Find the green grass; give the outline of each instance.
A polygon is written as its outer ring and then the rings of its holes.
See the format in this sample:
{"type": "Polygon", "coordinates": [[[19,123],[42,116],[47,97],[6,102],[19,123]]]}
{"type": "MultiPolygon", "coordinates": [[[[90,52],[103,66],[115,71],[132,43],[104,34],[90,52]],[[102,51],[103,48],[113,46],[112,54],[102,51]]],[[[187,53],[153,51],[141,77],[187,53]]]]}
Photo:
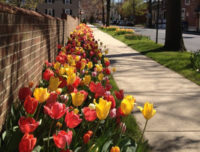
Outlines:
{"type": "Polygon", "coordinates": [[[159,44],[156,44],[154,41],[145,39],[137,40],[132,40],[126,39],[124,35],[116,35],[114,31],[107,31],[103,29],[100,29],[103,31],[111,35],[115,38],[123,42],[129,46],[130,47],[136,50],[142,54],[145,55],[150,58],[176,72],[180,74],[186,78],[190,80],[199,85],[200,85],[200,73],[194,70],[191,63],[190,56],[191,58],[191,53],[187,52],[172,51],[168,51],[163,49],[163,45],[159,44]]]}

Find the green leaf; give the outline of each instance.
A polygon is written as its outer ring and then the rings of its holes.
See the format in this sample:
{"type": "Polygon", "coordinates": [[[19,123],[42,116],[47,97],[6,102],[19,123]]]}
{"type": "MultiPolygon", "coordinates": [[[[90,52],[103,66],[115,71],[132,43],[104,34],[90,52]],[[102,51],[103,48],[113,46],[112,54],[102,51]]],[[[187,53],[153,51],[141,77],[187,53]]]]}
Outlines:
{"type": "Polygon", "coordinates": [[[3,142],[5,138],[7,134],[7,133],[5,130],[2,134],[2,138],[3,142]]]}
{"type": "Polygon", "coordinates": [[[35,147],[32,152],[40,152],[42,148],[39,144],[38,146],[35,147]]]}
{"type": "Polygon", "coordinates": [[[108,141],[103,145],[101,152],[109,152],[109,150],[111,146],[113,143],[112,139],[108,141]]]}
{"type": "Polygon", "coordinates": [[[81,151],[81,147],[77,147],[74,151],[75,152],[81,152],[80,149],[81,151]]]}

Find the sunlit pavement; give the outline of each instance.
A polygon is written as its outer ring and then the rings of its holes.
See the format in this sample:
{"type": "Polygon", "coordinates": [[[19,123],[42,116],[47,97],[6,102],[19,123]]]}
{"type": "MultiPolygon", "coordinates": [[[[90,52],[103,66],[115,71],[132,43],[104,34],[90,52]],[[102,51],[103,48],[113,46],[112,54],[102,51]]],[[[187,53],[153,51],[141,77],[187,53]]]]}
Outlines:
{"type": "MultiPolygon", "coordinates": [[[[148,139],[150,144],[153,148],[153,152],[200,152],[200,87],[176,73],[170,70],[135,51],[123,43],[115,39],[109,35],[93,27],[95,39],[99,39],[109,48],[109,52],[108,56],[110,59],[112,67],[116,67],[117,71],[114,75],[114,77],[120,89],[124,89],[125,93],[133,95],[136,99],[138,105],[142,105],[146,101],[153,102],[158,113],[149,121],[145,135],[146,139],[148,139]]],[[[135,106],[134,114],[141,128],[143,128],[145,121],[141,113],[140,113],[135,106]]]]}

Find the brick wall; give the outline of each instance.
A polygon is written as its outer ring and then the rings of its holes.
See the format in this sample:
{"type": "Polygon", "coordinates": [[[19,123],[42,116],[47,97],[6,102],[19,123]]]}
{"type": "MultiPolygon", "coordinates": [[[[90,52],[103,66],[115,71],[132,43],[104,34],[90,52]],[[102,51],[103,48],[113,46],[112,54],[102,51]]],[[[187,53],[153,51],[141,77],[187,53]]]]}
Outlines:
{"type": "Polygon", "coordinates": [[[13,7],[0,3],[0,131],[4,122],[7,111],[12,103],[16,100],[19,88],[26,84],[30,81],[38,82],[41,77],[42,67],[46,60],[54,61],[56,54],[56,50],[57,44],[65,43],[71,31],[73,31],[79,22],[77,18],[74,18],[68,15],[66,20],[62,20],[58,18],[55,18],[24,9],[13,7]]]}

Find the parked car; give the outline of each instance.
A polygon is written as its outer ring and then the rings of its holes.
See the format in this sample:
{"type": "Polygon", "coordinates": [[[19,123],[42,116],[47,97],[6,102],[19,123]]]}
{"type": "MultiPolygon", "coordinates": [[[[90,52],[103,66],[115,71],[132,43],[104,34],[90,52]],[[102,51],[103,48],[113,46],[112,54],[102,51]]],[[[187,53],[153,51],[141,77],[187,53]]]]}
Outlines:
{"type": "Polygon", "coordinates": [[[132,21],[126,21],[126,26],[133,26],[134,24],[134,22],[132,21]]]}
{"type": "Polygon", "coordinates": [[[119,23],[119,25],[124,26],[126,25],[126,22],[124,20],[120,20],[119,23]]]}

